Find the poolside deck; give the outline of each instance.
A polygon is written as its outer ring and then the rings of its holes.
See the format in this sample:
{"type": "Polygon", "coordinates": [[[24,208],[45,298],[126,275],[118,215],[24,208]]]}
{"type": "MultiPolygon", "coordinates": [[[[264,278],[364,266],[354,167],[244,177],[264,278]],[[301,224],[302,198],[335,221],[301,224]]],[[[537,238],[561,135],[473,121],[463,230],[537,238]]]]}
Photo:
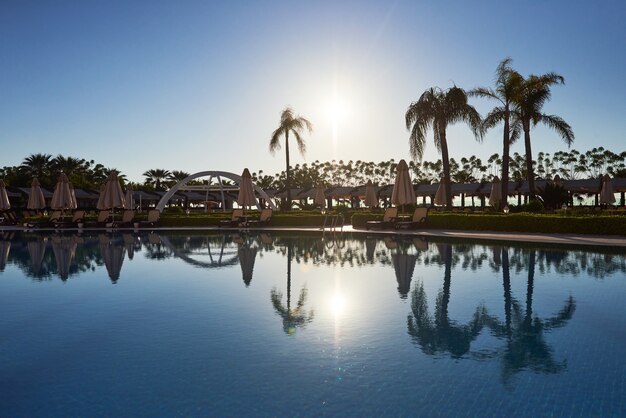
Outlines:
{"type": "MultiPolygon", "coordinates": [[[[537,243],[560,245],[600,246],[611,247],[626,247],[626,237],[618,236],[567,234],[527,233],[516,232],[470,231],[436,229],[422,230],[367,230],[350,226],[343,226],[343,232],[348,233],[374,235],[409,235],[429,237],[440,237],[456,239],[467,239],[537,243]]],[[[187,230],[210,231],[225,231],[240,230],[240,228],[194,227],[155,227],[148,230],[155,231],[187,230]]],[[[256,228],[252,230],[286,231],[295,232],[308,232],[321,231],[321,228],[303,227],[268,227],[266,228],[256,228]]],[[[28,231],[28,229],[17,226],[0,226],[0,231],[28,231]]],[[[133,231],[133,228],[116,228],[115,231],[133,231]]],[[[37,231],[55,231],[51,228],[38,228],[37,231]]],[[[75,228],[65,228],[64,231],[80,231],[75,228]]],[[[111,230],[106,228],[98,228],[102,230],[111,230]]],[[[98,230],[90,228],[84,230],[98,230]]],[[[326,233],[331,232],[327,228],[326,233]]],[[[141,228],[145,230],[149,228],[141,228]]]]}

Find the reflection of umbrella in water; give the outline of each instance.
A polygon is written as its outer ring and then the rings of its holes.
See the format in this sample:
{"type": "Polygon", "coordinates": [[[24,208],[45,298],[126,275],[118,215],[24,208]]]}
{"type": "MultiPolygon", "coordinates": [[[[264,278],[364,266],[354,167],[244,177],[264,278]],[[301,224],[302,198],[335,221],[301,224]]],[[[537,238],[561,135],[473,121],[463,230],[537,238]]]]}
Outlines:
{"type": "Polygon", "coordinates": [[[255,260],[256,259],[257,249],[255,248],[251,248],[248,246],[241,246],[238,250],[238,256],[242,272],[243,280],[247,288],[249,286],[252,279],[255,260]]]}
{"type": "Polygon", "coordinates": [[[0,241],[0,272],[4,271],[7,262],[11,244],[10,241],[7,241],[4,240],[0,241]]]}
{"type": "Polygon", "coordinates": [[[410,289],[411,280],[413,275],[417,259],[416,255],[404,253],[396,253],[391,255],[395,274],[398,284],[398,291],[402,299],[406,298],[410,289]]]}
{"type": "Polygon", "coordinates": [[[119,278],[124,258],[124,254],[125,250],[124,246],[115,244],[115,243],[108,239],[107,235],[100,235],[100,248],[102,257],[109,276],[113,284],[115,284],[119,278]]]}
{"type": "Polygon", "coordinates": [[[128,257],[131,261],[132,260],[134,256],[135,247],[137,243],[137,240],[135,236],[129,233],[122,234],[122,236],[124,242],[124,246],[127,252],[128,257]]]}
{"type": "Polygon", "coordinates": [[[373,261],[374,259],[375,252],[376,246],[377,241],[374,239],[367,239],[365,240],[366,252],[366,256],[368,261],[373,261]]]}
{"type": "Polygon", "coordinates": [[[30,258],[30,263],[31,271],[34,276],[38,277],[41,273],[41,269],[46,249],[46,241],[43,239],[32,240],[27,242],[27,248],[30,258]]]}
{"type": "Polygon", "coordinates": [[[52,239],[52,247],[56,263],[58,276],[64,281],[69,277],[71,263],[74,256],[77,245],[75,241],[69,237],[64,237],[54,236],[52,239]]]}
{"type": "Polygon", "coordinates": [[[41,209],[45,207],[45,199],[39,182],[37,178],[33,178],[31,185],[31,189],[29,195],[27,206],[27,209],[33,210],[37,210],[41,209]]]}

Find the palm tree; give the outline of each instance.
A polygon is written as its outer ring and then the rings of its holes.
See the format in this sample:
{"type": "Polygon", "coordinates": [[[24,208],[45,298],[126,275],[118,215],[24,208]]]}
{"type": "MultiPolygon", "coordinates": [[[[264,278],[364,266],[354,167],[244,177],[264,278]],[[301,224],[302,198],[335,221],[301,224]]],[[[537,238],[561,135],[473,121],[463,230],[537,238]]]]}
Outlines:
{"type": "Polygon", "coordinates": [[[564,84],[564,78],[556,73],[548,73],[540,76],[530,75],[527,79],[523,79],[519,93],[514,97],[515,111],[515,116],[520,120],[524,134],[525,146],[525,154],[527,177],[529,188],[529,196],[532,200],[535,196],[533,162],[532,157],[530,132],[531,128],[541,122],[558,133],[566,143],[570,146],[574,140],[574,134],[572,128],[561,117],[554,115],[547,115],[542,112],[542,107],[551,98],[551,86],[555,84],[564,84]]]}
{"type": "Polygon", "coordinates": [[[405,115],[406,128],[411,131],[409,141],[411,158],[422,160],[427,130],[432,126],[435,145],[441,153],[442,157],[444,176],[443,180],[446,187],[446,207],[451,208],[452,198],[450,186],[450,168],[446,130],[448,125],[458,122],[467,122],[472,130],[477,140],[482,140],[481,117],[474,107],[468,104],[466,91],[456,86],[444,91],[439,88],[430,88],[423,93],[417,102],[411,103],[405,115]]]}
{"type": "Polygon", "coordinates": [[[168,170],[162,169],[151,169],[143,173],[146,178],[145,184],[146,183],[154,186],[155,190],[162,190],[162,183],[168,179],[171,174],[168,170]]]}
{"type": "Polygon", "coordinates": [[[508,194],[509,170],[509,154],[510,144],[516,140],[519,134],[519,125],[515,119],[511,125],[511,110],[514,98],[518,95],[522,84],[523,77],[511,68],[512,58],[506,58],[501,61],[496,70],[495,90],[491,88],[481,87],[475,89],[469,92],[469,96],[475,96],[497,100],[500,104],[492,109],[483,121],[482,128],[484,132],[503,122],[504,126],[503,133],[503,147],[501,180],[502,194],[503,198],[500,202],[500,210],[505,205],[508,194]]]}
{"type": "Polygon", "coordinates": [[[276,150],[280,150],[280,137],[284,135],[285,139],[286,165],[286,177],[287,199],[287,205],[290,210],[291,206],[291,191],[289,153],[289,133],[292,133],[296,140],[300,153],[304,156],[306,149],[306,145],[301,136],[301,132],[306,128],[311,134],[313,130],[312,124],[306,119],[300,116],[294,116],[293,110],[288,107],[282,111],[280,125],[272,134],[270,142],[270,151],[273,155],[276,150]]]}
{"type": "Polygon", "coordinates": [[[38,153],[39,154],[32,154],[24,159],[20,167],[30,178],[37,177],[45,186],[49,186],[53,183],[50,176],[51,155],[38,153]]]}

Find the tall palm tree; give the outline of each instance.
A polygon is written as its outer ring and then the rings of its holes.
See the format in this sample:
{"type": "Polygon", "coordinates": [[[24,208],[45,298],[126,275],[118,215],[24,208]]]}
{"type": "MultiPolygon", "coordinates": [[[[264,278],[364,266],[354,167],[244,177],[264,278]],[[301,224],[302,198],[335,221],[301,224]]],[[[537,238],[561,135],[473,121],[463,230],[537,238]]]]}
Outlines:
{"type": "Polygon", "coordinates": [[[306,145],[300,133],[306,128],[312,134],[313,128],[311,122],[300,116],[295,116],[292,109],[288,107],[282,111],[281,116],[280,125],[272,134],[270,142],[270,152],[273,154],[280,149],[280,137],[284,135],[285,139],[286,165],[287,206],[291,210],[291,184],[289,156],[289,134],[292,133],[298,146],[300,153],[304,156],[306,149],[306,145]]]}
{"type": "Polygon", "coordinates": [[[143,173],[146,178],[146,184],[153,185],[156,190],[161,190],[163,182],[167,180],[171,174],[170,171],[163,169],[151,169],[143,173]]]}
{"type": "Polygon", "coordinates": [[[411,158],[421,160],[425,145],[426,134],[429,128],[433,127],[434,141],[436,148],[441,152],[443,165],[444,177],[443,181],[446,187],[446,207],[450,209],[452,202],[452,196],[450,186],[450,168],[446,130],[448,125],[458,122],[465,122],[469,124],[477,140],[482,140],[481,117],[474,107],[468,104],[466,91],[455,86],[445,91],[437,87],[426,90],[416,102],[411,103],[405,115],[406,126],[410,133],[409,141],[411,158]]]}
{"type": "Polygon", "coordinates": [[[530,129],[540,123],[542,123],[557,132],[566,143],[570,146],[574,140],[574,134],[571,126],[564,121],[561,117],[554,115],[547,115],[542,112],[543,105],[551,98],[551,86],[555,84],[564,84],[564,77],[555,73],[548,73],[540,76],[532,75],[522,81],[521,89],[514,99],[515,107],[515,116],[520,120],[524,134],[526,167],[529,190],[529,196],[532,200],[535,196],[533,162],[532,157],[530,129]]]}
{"type": "Polygon", "coordinates": [[[482,127],[484,131],[492,128],[502,122],[504,126],[503,133],[503,147],[501,181],[502,198],[499,204],[501,209],[505,205],[508,194],[510,145],[516,140],[519,135],[519,125],[515,119],[511,125],[511,117],[516,115],[510,111],[514,104],[514,99],[518,95],[522,85],[523,77],[516,71],[511,68],[512,58],[506,58],[501,61],[496,70],[495,90],[491,88],[481,87],[475,89],[469,92],[469,96],[476,96],[495,100],[499,102],[499,105],[492,109],[483,121],[482,127]]]}

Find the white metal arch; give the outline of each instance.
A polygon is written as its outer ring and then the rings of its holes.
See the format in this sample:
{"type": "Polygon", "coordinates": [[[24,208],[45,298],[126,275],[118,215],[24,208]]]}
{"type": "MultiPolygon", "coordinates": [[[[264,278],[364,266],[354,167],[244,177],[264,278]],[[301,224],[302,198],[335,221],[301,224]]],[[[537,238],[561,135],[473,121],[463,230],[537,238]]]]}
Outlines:
{"type": "MultiPolygon", "coordinates": [[[[191,175],[182,180],[165,193],[165,194],[158,203],[156,207],[159,211],[163,212],[166,204],[179,189],[190,181],[200,177],[209,177],[209,184],[214,176],[217,178],[220,189],[222,201],[222,207],[225,211],[225,203],[223,187],[221,181],[221,177],[224,177],[233,181],[238,185],[240,185],[242,178],[241,176],[233,173],[221,171],[203,171],[191,175]]],[[[261,195],[261,197],[267,201],[271,209],[276,210],[277,208],[263,189],[253,183],[254,190],[261,195]]],[[[257,208],[262,209],[258,201],[257,199],[257,208]]]]}

